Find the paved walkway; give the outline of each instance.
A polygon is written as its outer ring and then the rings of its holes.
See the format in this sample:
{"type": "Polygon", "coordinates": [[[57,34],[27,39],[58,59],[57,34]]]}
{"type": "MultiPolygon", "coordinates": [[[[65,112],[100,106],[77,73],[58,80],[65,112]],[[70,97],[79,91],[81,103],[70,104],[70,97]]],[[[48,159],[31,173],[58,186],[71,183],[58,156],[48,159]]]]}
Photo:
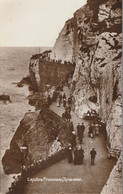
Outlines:
{"type": "MultiPolygon", "coordinates": [[[[84,121],[86,128],[84,135],[84,139],[82,145],[85,151],[84,164],[75,166],[72,164],[68,164],[68,163],[67,159],[64,159],[59,162],[40,172],[33,177],[34,178],[44,178],[42,177],[51,178],[59,178],[63,179],[63,177],[70,178],[77,178],[82,179],[79,181],[65,182],[53,181],[49,182],[47,181],[30,183],[26,186],[25,193],[28,194],[45,194],[49,193],[54,194],[61,194],[59,193],[67,194],[71,193],[78,194],[76,193],[89,194],[87,193],[95,194],[99,194],[101,191],[108,178],[111,171],[116,161],[107,159],[107,151],[104,138],[102,134],[101,133],[99,137],[95,137],[92,139],[88,137],[88,124],[90,123],[84,121]],[[95,162],[95,165],[93,166],[90,165],[90,151],[94,146],[95,150],[96,148],[97,154],[95,162]]],[[[59,107],[56,106],[56,103],[53,103],[50,107],[50,109],[54,111],[57,114],[61,116],[64,111],[64,110],[63,106],[59,107]]],[[[82,119],[79,119],[73,111],[71,115],[74,124],[75,132],[76,130],[76,126],[78,122],[82,123],[82,119]]],[[[68,97],[70,93],[70,91],[67,87],[64,87],[64,90],[68,97]]]]}

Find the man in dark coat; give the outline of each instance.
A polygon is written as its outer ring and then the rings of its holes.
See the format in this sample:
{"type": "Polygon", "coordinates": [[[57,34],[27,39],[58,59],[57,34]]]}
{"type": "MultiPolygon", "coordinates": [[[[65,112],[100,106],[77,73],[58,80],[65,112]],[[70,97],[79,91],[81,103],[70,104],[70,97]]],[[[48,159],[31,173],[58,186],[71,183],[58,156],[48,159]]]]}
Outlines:
{"type": "Polygon", "coordinates": [[[97,154],[94,148],[90,151],[91,159],[91,165],[94,165],[94,162],[96,154],[97,154]]]}
{"type": "Polygon", "coordinates": [[[72,100],[72,98],[70,96],[68,99],[68,105],[71,106],[72,100]]]}
{"type": "Polygon", "coordinates": [[[77,128],[77,132],[78,138],[80,142],[81,144],[82,142],[84,130],[84,127],[78,123],[77,128]]]}
{"type": "Polygon", "coordinates": [[[67,107],[67,111],[70,115],[71,111],[71,106],[69,104],[67,107]]]}
{"type": "Polygon", "coordinates": [[[67,152],[68,158],[68,163],[72,163],[73,161],[72,151],[72,147],[71,144],[68,144],[68,148],[67,152]]]}
{"type": "Polygon", "coordinates": [[[63,99],[66,99],[66,94],[64,92],[63,97],[63,99]]]}
{"type": "Polygon", "coordinates": [[[67,112],[67,119],[70,123],[71,115],[71,114],[67,112]]]}
{"type": "Polygon", "coordinates": [[[84,155],[84,151],[82,147],[80,147],[79,150],[79,164],[82,164],[83,163],[84,155]]]}
{"type": "Polygon", "coordinates": [[[47,98],[48,108],[51,103],[51,98],[49,94],[47,98]]]}
{"type": "Polygon", "coordinates": [[[63,98],[63,107],[67,106],[66,105],[66,100],[67,99],[63,98]]]}
{"type": "Polygon", "coordinates": [[[80,124],[79,122],[76,128],[77,128],[77,136],[79,132],[81,127],[80,128],[80,124]]]}
{"type": "Polygon", "coordinates": [[[80,161],[79,163],[80,157],[79,149],[76,147],[76,149],[74,151],[74,165],[79,165],[80,161]]]}
{"type": "Polygon", "coordinates": [[[90,123],[89,125],[89,130],[88,135],[89,133],[89,137],[93,137],[94,136],[93,131],[93,127],[90,123]]]}
{"type": "Polygon", "coordinates": [[[75,147],[76,145],[76,135],[75,131],[72,131],[72,137],[71,141],[72,147],[75,147]]]}
{"type": "MultiPolygon", "coordinates": [[[[82,138],[84,137],[85,126],[83,122],[80,126],[82,127],[80,128],[81,130],[80,129],[82,138]]],[[[82,142],[82,139],[81,140],[82,142]]]]}

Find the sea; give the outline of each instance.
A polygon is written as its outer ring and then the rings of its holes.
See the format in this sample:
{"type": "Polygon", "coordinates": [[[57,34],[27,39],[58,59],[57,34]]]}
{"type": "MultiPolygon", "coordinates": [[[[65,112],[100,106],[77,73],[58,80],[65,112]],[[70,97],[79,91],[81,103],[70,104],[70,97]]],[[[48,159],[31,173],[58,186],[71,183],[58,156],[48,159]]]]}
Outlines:
{"type": "MultiPolygon", "coordinates": [[[[13,103],[8,103],[6,104],[2,102],[0,102],[0,119],[1,141],[0,147],[1,155],[1,160],[5,153],[6,149],[9,149],[10,143],[11,140],[15,132],[26,112],[31,111],[33,112],[35,109],[35,107],[29,105],[28,102],[27,97],[29,94],[28,86],[24,86],[20,88],[17,87],[17,83],[24,77],[25,77],[30,74],[29,73],[29,67],[30,57],[35,54],[39,54],[38,53],[51,48],[43,47],[0,47],[0,95],[4,94],[9,95],[12,102],[13,103]]],[[[3,172],[2,161],[1,164],[1,194],[4,194],[10,186],[14,175],[5,175],[4,170],[3,172]]]]}

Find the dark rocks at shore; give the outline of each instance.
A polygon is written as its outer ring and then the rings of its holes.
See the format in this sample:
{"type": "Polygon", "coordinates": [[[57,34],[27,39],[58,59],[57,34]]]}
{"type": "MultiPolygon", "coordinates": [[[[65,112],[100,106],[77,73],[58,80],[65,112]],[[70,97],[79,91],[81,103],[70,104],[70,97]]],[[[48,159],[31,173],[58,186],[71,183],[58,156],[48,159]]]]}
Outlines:
{"type": "Polygon", "coordinates": [[[1,95],[0,96],[0,101],[7,101],[11,102],[10,97],[11,96],[3,94],[1,95]]]}
{"type": "Polygon", "coordinates": [[[21,81],[17,83],[17,87],[23,87],[25,85],[31,85],[31,83],[30,76],[26,76],[28,77],[23,77],[21,81]]]}
{"type": "Polygon", "coordinates": [[[20,150],[17,144],[15,143],[13,143],[11,147],[11,149],[7,150],[9,149],[7,149],[3,158],[2,159],[3,168],[5,172],[5,174],[9,175],[10,174],[15,173],[19,173],[21,171],[22,161],[22,155],[20,150]]]}
{"type": "Polygon", "coordinates": [[[41,110],[40,111],[30,112],[26,113],[24,119],[23,118],[11,141],[9,150],[6,150],[5,154],[2,160],[3,167],[6,174],[17,173],[21,172],[22,158],[20,147],[26,144],[28,148],[28,152],[27,159],[28,160],[24,161],[24,165],[29,165],[36,161],[49,158],[48,157],[50,148],[57,136],[62,146],[63,147],[67,147],[67,146],[71,139],[71,134],[70,130],[69,123],[66,122],[60,117],[53,112],[48,109],[45,105],[43,105],[41,110]],[[9,166],[9,169],[6,169],[6,166],[9,166]]]}
{"type": "Polygon", "coordinates": [[[43,103],[43,99],[41,95],[42,94],[36,93],[32,93],[34,94],[30,94],[27,99],[28,99],[30,105],[33,106],[40,108],[41,108],[44,102],[43,103]]]}

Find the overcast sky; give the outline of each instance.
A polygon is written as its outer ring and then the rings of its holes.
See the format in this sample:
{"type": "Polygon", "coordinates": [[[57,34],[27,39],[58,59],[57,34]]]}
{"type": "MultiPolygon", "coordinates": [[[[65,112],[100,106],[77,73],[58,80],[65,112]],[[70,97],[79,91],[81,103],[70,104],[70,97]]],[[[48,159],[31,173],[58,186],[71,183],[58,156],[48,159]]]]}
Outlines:
{"type": "Polygon", "coordinates": [[[58,35],[65,23],[65,21],[72,17],[74,12],[85,4],[86,0],[0,0],[0,46],[53,46],[58,35]]]}

